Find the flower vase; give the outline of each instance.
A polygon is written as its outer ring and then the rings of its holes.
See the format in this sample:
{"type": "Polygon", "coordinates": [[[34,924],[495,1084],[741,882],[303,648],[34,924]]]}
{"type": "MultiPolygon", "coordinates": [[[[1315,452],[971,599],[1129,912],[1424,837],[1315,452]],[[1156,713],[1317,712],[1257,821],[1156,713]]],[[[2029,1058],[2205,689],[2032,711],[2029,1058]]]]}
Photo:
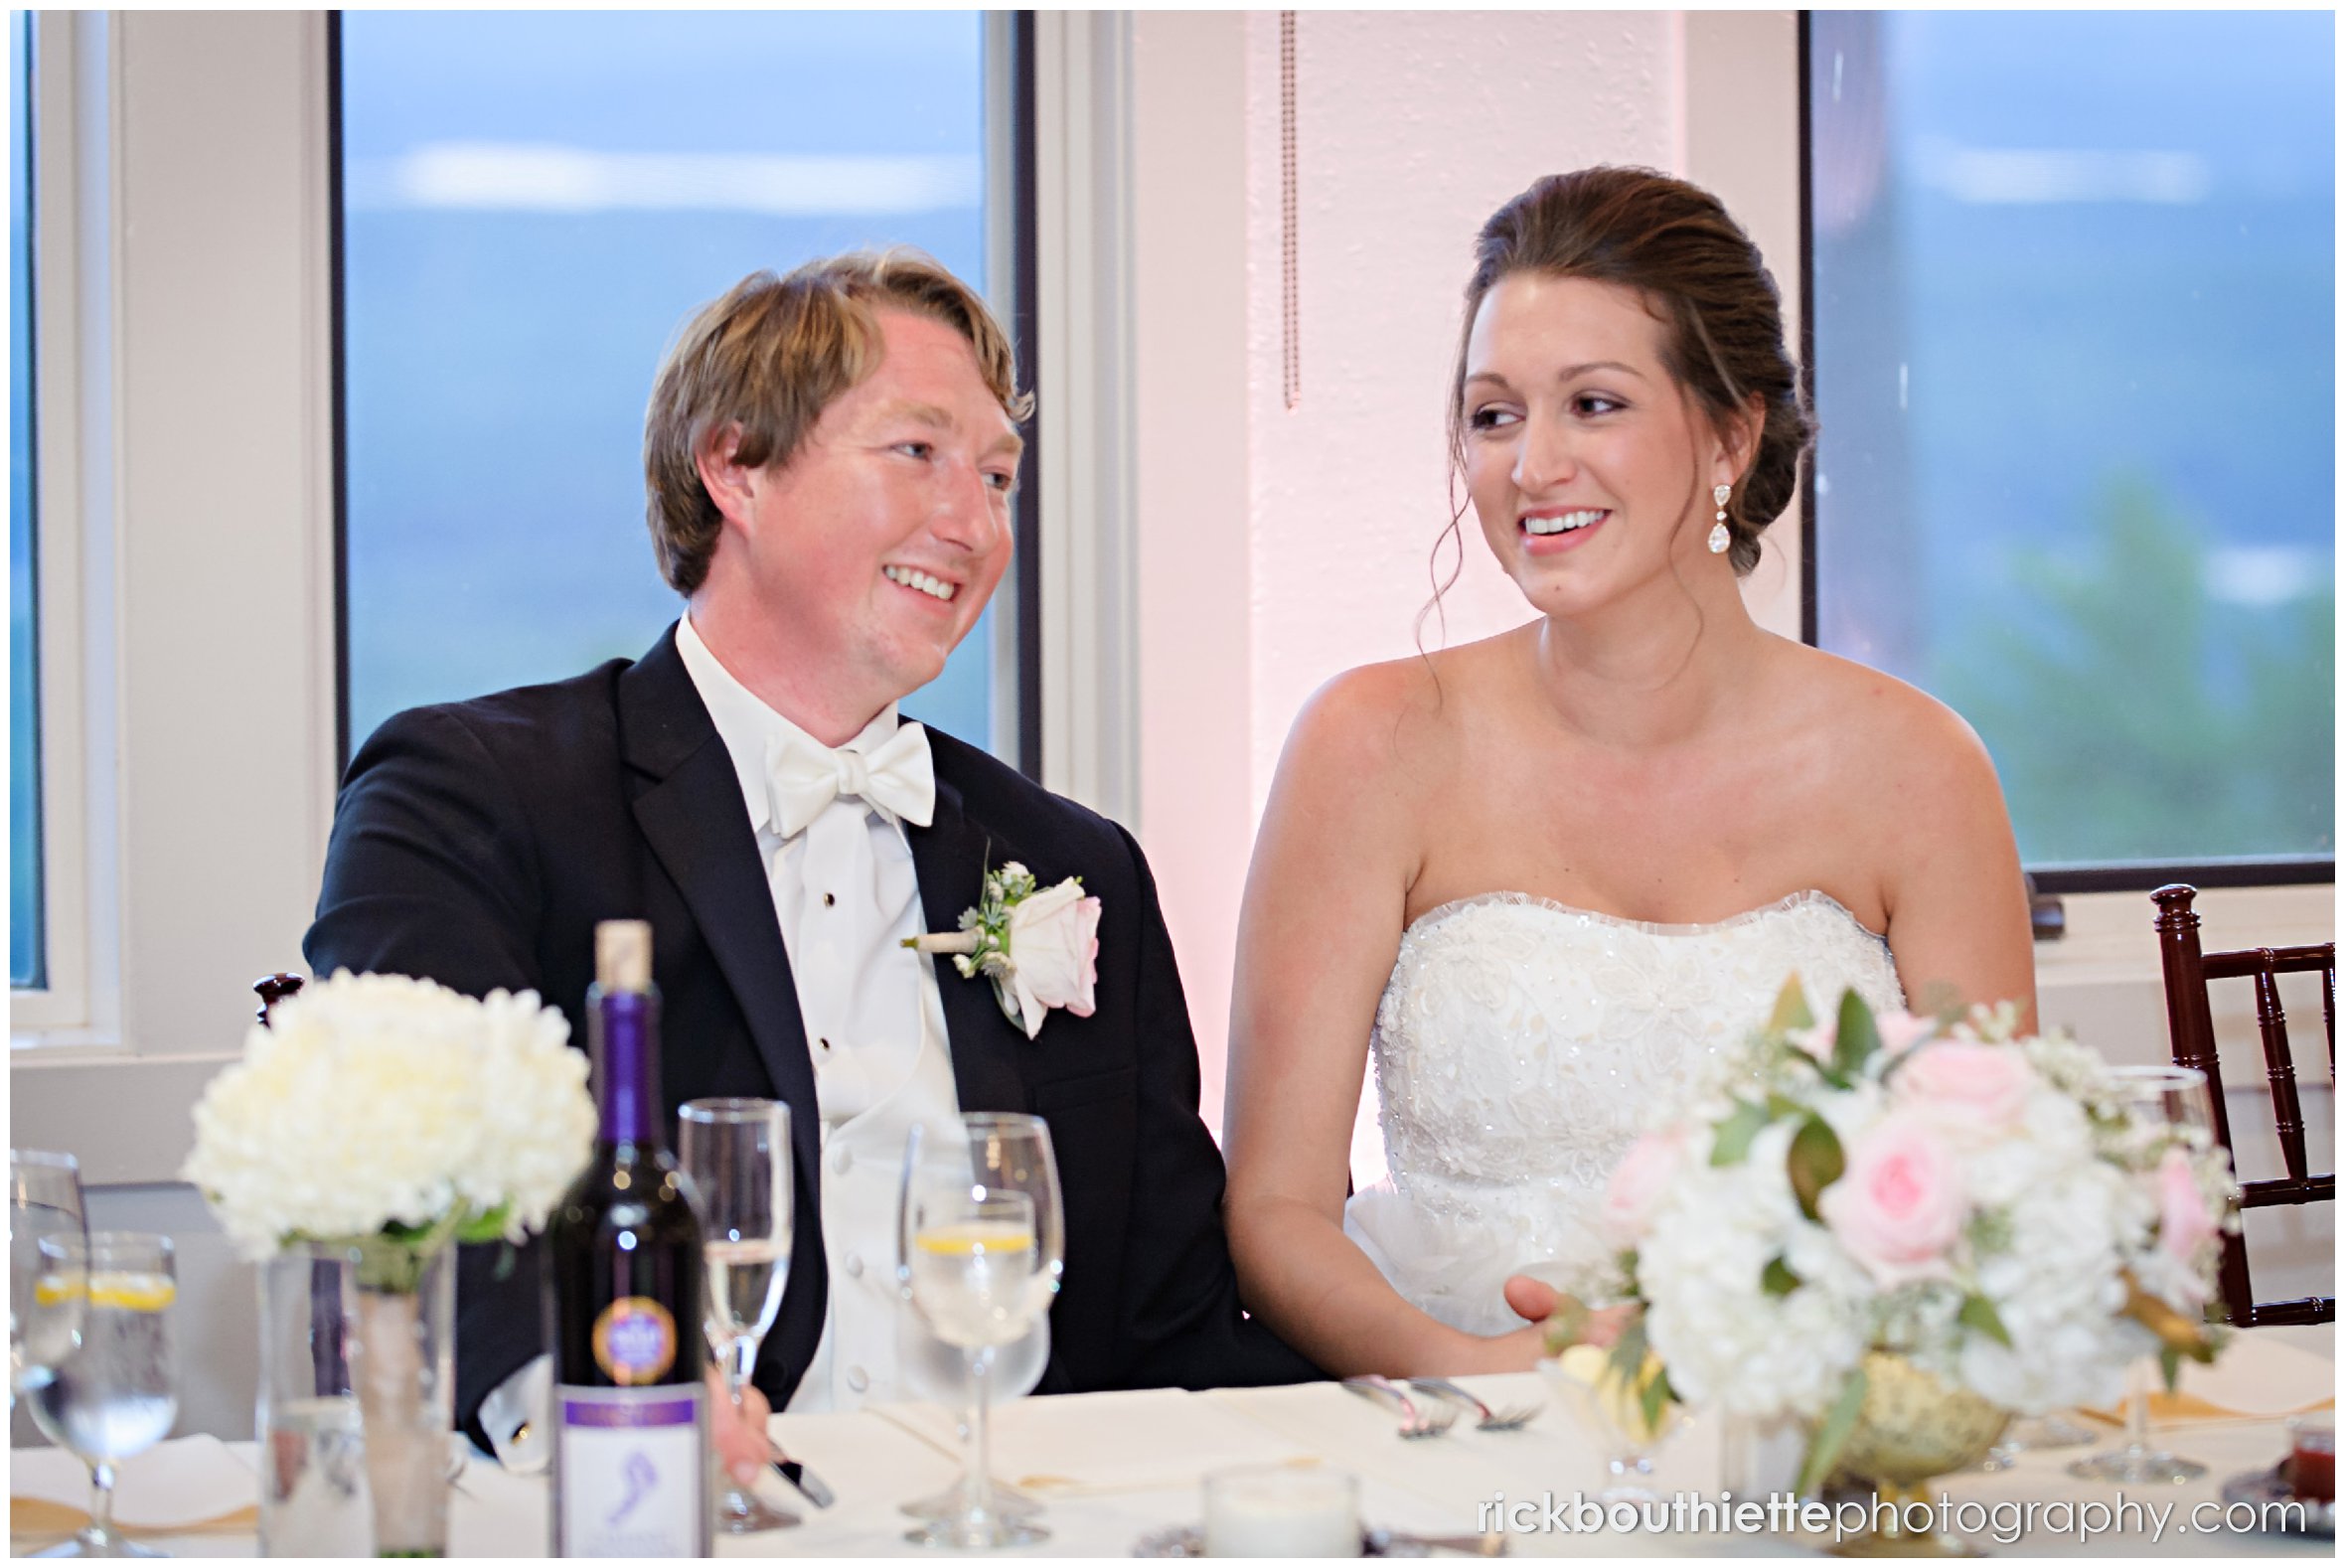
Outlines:
{"type": "Polygon", "coordinates": [[[1838,1459],[1839,1471],[1871,1486],[1878,1499],[1872,1531],[1834,1546],[1836,1556],[1972,1556],[1977,1552],[1959,1537],[1935,1528],[1936,1508],[1926,1491],[1933,1479],[1967,1469],[1984,1457],[2008,1425],[2011,1413],[1967,1389],[1952,1385],[1899,1355],[1873,1350],[1865,1356],[1866,1388],[1856,1421],[1838,1459]]]}
{"type": "Polygon", "coordinates": [[[452,1412],[453,1257],[447,1248],[421,1258],[349,1245],[295,1244],[280,1250],[260,1270],[261,1365],[256,1415],[262,1455],[259,1543],[265,1556],[437,1556],[445,1554],[452,1412]]]}

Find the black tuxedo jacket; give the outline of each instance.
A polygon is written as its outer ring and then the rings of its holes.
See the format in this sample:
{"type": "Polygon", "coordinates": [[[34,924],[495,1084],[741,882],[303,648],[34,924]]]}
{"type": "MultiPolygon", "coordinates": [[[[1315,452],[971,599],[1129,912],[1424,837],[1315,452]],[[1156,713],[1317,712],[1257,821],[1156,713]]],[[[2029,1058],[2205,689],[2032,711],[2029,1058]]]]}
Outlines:
{"type": "MultiPolygon", "coordinates": [[[[796,1208],[793,1257],[784,1301],[754,1377],[780,1409],[816,1350],[827,1297],[815,1081],[789,962],[735,770],[674,645],[674,628],[639,662],[614,661],[572,680],[403,712],[385,722],[354,759],[341,789],[316,919],[303,945],[312,972],[391,972],[427,977],[469,994],[530,988],[564,1011],[580,1045],[596,921],[648,918],[663,1009],[665,1125],[685,1099],[717,1095],[773,1096],[793,1105],[796,1208]]],[[[937,963],[960,1105],[1045,1117],[1062,1174],[1066,1257],[1042,1392],[1309,1380],[1318,1370],[1240,1312],[1219,1214],[1224,1167],[1197,1114],[1198,1064],[1175,962],[1144,856],[1121,827],[1046,791],[989,755],[931,729],[937,788],[933,825],[907,828],[927,930],[950,930],[979,895],[985,867],[1020,860],[1045,886],[1072,874],[1102,900],[1094,1016],[1054,1012],[1031,1042],[1002,1015],[989,985],[937,963]]],[[[482,1397],[543,1348],[536,1249],[513,1268],[484,1247],[470,1250],[459,1272],[458,1416],[470,1427],[482,1397]]]]}

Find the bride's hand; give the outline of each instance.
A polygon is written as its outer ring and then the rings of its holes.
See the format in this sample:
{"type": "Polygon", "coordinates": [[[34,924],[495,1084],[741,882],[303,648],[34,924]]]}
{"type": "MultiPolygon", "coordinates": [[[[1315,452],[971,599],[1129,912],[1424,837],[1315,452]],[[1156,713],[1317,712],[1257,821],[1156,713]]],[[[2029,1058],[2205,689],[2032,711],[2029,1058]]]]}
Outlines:
{"type": "MultiPolygon", "coordinates": [[[[1508,1306],[1537,1329],[1553,1317],[1567,1299],[1556,1287],[1526,1275],[1510,1276],[1503,1289],[1508,1306]]],[[[1608,1348],[1616,1342],[1638,1309],[1633,1304],[1586,1309],[1584,1319],[1577,1327],[1575,1341],[1608,1348]]]]}

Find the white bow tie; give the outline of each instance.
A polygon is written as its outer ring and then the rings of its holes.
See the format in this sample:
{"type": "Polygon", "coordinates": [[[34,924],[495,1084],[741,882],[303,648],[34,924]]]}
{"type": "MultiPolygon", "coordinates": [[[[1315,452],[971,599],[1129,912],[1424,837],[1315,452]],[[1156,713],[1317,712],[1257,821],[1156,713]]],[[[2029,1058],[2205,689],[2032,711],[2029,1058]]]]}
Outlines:
{"type": "Polygon", "coordinates": [[[807,736],[773,743],[768,752],[771,816],[777,832],[786,840],[802,833],[835,798],[854,795],[891,821],[900,819],[926,828],[933,819],[934,779],[931,752],[923,725],[906,721],[885,741],[867,753],[824,746],[807,736]]]}

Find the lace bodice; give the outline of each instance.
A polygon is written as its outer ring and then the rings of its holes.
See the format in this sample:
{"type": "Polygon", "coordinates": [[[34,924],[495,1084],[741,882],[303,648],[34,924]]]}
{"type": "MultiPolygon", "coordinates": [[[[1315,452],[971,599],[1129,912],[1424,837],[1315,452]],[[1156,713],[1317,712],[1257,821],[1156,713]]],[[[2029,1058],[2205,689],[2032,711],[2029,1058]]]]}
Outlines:
{"type": "Polygon", "coordinates": [[[1797,970],[1812,997],[1828,1002],[1853,985],[1877,1012],[1904,1005],[1888,946],[1827,894],[1810,890],[1712,925],[1667,925],[1620,919],[1517,893],[1481,894],[1431,909],[1407,929],[1373,1023],[1372,1046],[1390,1177],[1352,1199],[1345,1226],[1406,1297],[1444,1321],[1484,1333],[1520,1326],[1498,1294],[1511,1272],[1572,1273],[1605,1256],[1595,1223],[1608,1176],[1637,1135],[1674,1104],[1696,1059],[1740,1040],[1763,1021],[1786,977],[1797,970]]]}

